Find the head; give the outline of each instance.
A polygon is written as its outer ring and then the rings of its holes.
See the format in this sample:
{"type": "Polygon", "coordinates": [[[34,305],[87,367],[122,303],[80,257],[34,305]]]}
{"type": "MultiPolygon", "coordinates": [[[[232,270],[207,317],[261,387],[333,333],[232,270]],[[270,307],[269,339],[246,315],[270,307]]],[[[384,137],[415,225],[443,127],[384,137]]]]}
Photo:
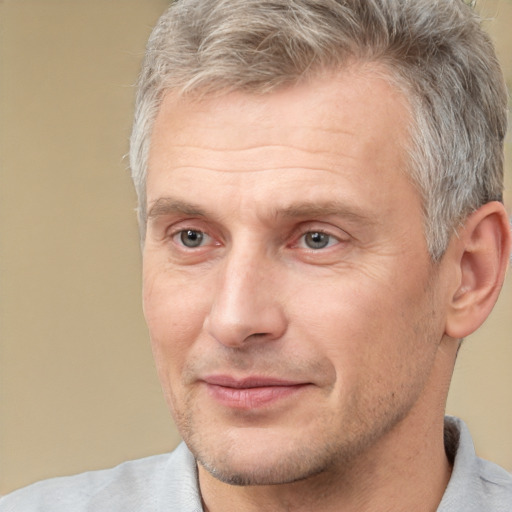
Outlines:
{"type": "Polygon", "coordinates": [[[144,239],[146,216],[145,180],[152,128],[163,98],[170,91],[180,95],[202,97],[230,91],[243,91],[255,94],[266,94],[288,85],[299,83],[326,70],[340,70],[354,62],[380,64],[389,81],[402,90],[408,99],[412,117],[408,171],[423,200],[425,233],[430,254],[435,261],[440,259],[454,230],[467,215],[487,202],[502,199],[503,179],[503,144],[507,123],[507,92],[490,37],[480,28],[480,20],[463,0],[370,0],[363,2],[348,0],[293,1],[239,0],[175,1],[160,19],[150,38],[139,83],[130,155],[132,174],[138,196],[141,233],[144,239]]]}
{"type": "Polygon", "coordinates": [[[208,473],[229,483],[262,484],[289,483],[366,459],[371,466],[376,454],[417,451],[421,433],[436,432],[442,445],[442,413],[459,339],[476,328],[491,310],[502,283],[510,237],[500,199],[506,94],[491,45],[463,1],[382,0],[354,1],[314,0],[184,0],[176,2],[159,22],[151,38],[141,78],[132,146],[132,166],[139,196],[144,242],[144,307],[160,379],[182,436],[208,473]]]}

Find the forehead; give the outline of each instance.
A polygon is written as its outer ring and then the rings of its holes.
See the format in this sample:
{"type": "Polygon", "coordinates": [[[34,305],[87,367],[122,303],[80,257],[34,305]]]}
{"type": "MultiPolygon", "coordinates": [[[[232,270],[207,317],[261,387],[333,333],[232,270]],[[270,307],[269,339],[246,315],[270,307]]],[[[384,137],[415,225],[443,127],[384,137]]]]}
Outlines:
{"type": "Polygon", "coordinates": [[[323,183],[325,191],[335,188],[338,193],[343,187],[355,202],[385,194],[391,183],[409,181],[405,173],[408,163],[407,153],[410,119],[408,104],[403,94],[379,73],[368,69],[353,69],[342,74],[328,75],[271,93],[260,95],[236,92],[200,99],[192,97],[178,97],[171,92],[165,96],[155,122],[150,149],[148,172],[148,207],[162,196],[180,189],[197,197],[221,186],[234,193],[241,189],[253,187],[252,204],[256,206],[257,193],[267,200],[277,192],[274,185],[280,182],[279,194],[311,194],[311,185],[317,190],[323,183]]]}
{"type": "Polygon", "coordinates": [[[310,141],[313,145],[321,140],[322,132],[326,133],[343,129],[356,131],[372,122],[377,130],[385,127],[405,137],[410,123],[409,102],[401,90],[391,84],[388,71],[382,66],[376,65],[353,65],[338,73],[326,72],[312,79],[268,93],[255,94],[242,92],[217,93],[211,96],[201,96],[200,92],[181,96],[171,91],[165,94],[155,121],[151,147],[156,147],[161,130],[172,131],[174,127],[173,138],[177,144],[184,138],[188,143],[212,135],[216,139],[214,147],[222,148],[217,130],[221,129],[228,133],[232,129],[237,141],[255,144],[261,139],[265,142],[272,139],[279,131],[279,137],[283,138],[281,127],[288,126],[287,137],[291,142],[301,137],[303,130],[317,131],[319,136],[310,141]],[[251,122],[251,129],[241,129],[245,120],[251,122]]]}

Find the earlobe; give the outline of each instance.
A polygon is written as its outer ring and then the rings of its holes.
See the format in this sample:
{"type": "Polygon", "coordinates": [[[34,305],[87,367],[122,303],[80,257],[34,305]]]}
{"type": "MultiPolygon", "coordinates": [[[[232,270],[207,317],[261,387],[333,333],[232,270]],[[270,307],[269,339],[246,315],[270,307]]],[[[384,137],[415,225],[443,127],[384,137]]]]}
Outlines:
{"type": "Polygon", "coordinates": [[[490,313],[499,295],[509,263],[511,244],[511,233],[509,220],[504,206],[498,202],[490,202],[480,208],[468,217],[463,227],[458,233],[458,238],[454,241],[456,262],[458,266],[459,281],[450,301],[450,305],[446,325],[446,334],[457,339],[461,339],[472,333],[483,323],[490,313]]]}

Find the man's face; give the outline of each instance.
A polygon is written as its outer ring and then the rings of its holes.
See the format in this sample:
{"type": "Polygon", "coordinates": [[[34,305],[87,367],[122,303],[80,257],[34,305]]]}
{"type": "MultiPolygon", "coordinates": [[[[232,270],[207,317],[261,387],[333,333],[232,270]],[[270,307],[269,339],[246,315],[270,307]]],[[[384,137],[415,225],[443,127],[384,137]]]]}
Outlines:
{"type": "Polygon", "coordinates": [[[231,93],[199,102],[167,96],[155,122],[147,178],[148,228],[144,251],[144,307],[161,384],[182,436],[202,465],[216,476],[227,482],[260,484],[292,481],[347,464],[355,457],[368,452],[408,419],[443,407],[432,381],[444,325],[439,269],[430,262],[423,233],[421,200],[406,175],[409,118],[404,98],[391,85],[368,72],[353,72],[266,95],[231,93]]]}

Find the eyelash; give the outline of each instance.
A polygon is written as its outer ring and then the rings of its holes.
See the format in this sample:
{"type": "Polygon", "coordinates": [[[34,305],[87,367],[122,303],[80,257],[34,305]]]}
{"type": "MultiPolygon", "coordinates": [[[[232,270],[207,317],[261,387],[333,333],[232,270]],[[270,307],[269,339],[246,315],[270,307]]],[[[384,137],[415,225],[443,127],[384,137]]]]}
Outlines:
{"type": "MultiPolygon", "coordinates": [[[[323,230],[318,230],[313,229],[303,232],[298,238],[298,240],[295,244],[297,247],[302,240],[305,246],[303,249],[315,252],[323,250],[335,245],[340,242],[339,238],[330,233],[323,230]],[[315,247],[307,246],[306,237],[309,235],[314,236],[318,236],[327,238],[326,244],[322,246],[315,247]]],[[[321,246],[324,240],[319,241],[311,240],[313,244],[317,243],[321,246]]]]}
{"type": "MultiPolygon", "coordinates": [[[[322,229],[309,229],[300,231],[297,236],[293,237],[294,242],[288,246],[292,248],[299,248],[311,252],[318,252],[341,243],[340,238],[322,229]],[[309,244],[307,240],[308,234],[311,237],[309,244]],[[319,244],[315,247],[312,247],[311,244],[319,244]],[[317,240],[312,239],[316,236],[317,240]]],[[[211,244],[211,241],[214,240],[206,231],[194,228],[183,228],[171,233],[171,239],[178,245],[185,250],[191,250],[200,249],[211,244]],[[187,234],[191,237],[189,246],[184,239],[187,234]],[[198,241],[198,245],[194,245],[195,241],[198,241]]]]}
{"type": "Polygon", "coordinates": [[[212,237],[204,231],[199,229],[189,228],[184,228],[186,229],[181,229],[172,233],[170,238],[176,243],[181,246],[191,250],[200,248],[205,246],[206,244],[201,243],[200,245],[194,246],[195,245],[187,246],[185,243],[183,238],[185,234],[193,235],[191,234],[193,233],[197,234],[200,242],[204,240],[212,240],[212,237]]]}

